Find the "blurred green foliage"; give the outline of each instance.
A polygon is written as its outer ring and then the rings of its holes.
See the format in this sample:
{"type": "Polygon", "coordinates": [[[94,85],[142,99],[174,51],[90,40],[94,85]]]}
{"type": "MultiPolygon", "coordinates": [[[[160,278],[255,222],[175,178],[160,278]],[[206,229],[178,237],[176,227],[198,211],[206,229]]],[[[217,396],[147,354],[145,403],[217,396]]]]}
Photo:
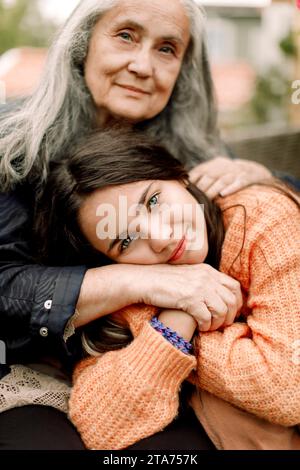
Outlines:
{"type": "Polygon", "coordinates": [[[294,34],[291,30],[286,37],[285,37],[280,41],[279,46],[281,50],[286,56],[291,57],[296,57],[297,55],[297,49],[295,41],[295,36],[294,34]]]}
{"type": "Polygon", "coordinates": [[[250,104],[253,113],[257,123],[261,123],[276,120],[286,120],[288,117],[288,108],[290,97],[290,80],[283,72],[281,68],[274,66],[270,68],[263,74],[257,76],[255,92],[250,104]]]}
{"type": "Polygon", "coordinates": [[[282,54],[282,66],[272,66],[262,74],[258,74],[256,81],[255,93],[250,103],[250,110],[256,122],[261,123],[279,120],[287,122],[289,118],[289,111],[291,87],[291,61],[296,57],[297,51],[294,36],[292,30],[288,34],[279,41],[278,46],[282,54]]]}
{"type": "Polygon", "coordinates": [[[0,54],[9,49],[22,46],[28,46],[43,47],[48,46],[56,27],[55,24],[42,16],[38,6],[38,0],[16,0],[12,4],[7,4],[4,0],[0,0],[0,54]]]}

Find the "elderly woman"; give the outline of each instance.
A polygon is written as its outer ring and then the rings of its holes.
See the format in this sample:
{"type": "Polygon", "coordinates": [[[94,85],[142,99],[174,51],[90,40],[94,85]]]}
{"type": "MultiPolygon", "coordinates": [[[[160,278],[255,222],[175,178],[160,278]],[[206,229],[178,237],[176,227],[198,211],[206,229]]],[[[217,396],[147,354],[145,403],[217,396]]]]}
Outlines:
{"type": "MultiPolygon", "coordinates": [[[[125,265],[101,266],[101,259],[92,258],[89,266],[76,264],[70,247],[59,246],[50,266],[35,265],[35,247],[32,235],[33,208],[36,197],[47,178],[50,162],[61,158],[73,140],[95,127],[106,128],[115,124],[137,129],[161,141],[192,171],[191,179],[211,197],[227,194],[247,184],[267,177],[271,173],[260,165],[250,162],[231,161],[225,157],[213,159],[227,152],[218,136],[211,78],[204,40],[203,11],[195,0],[83,0],[58,35],[50,51],[44,76],[36,92],[19,106],[1,113],[0,128],[0,181],[2,193],[0,197],[0,339],[5,343],[7,363],[47,362],[46,357],[56,358],[65,366],[73,363],[78,356],[79,342],[74,330],[100,317],[137,302],[173,309],[180,308],[192,314],[196,312],[199,301],[199,284],[204,279],[195,275],[195,266],[137,266],[125,265]],[[187,281],[184,294],[176,288],[183,278],[187,281]],[[204,157],[200,148],[213,160],[201,166],[204,157]]],[[[81,442],[63,414],[48,407],[29,406],[3,412],[0,416],[0,447],[5,439],[7,448],[83,448],[81,442]],[[36,424],[34,428],[25,426],[32,418],[36,424]]],[[[51,360],[46,373],[58,373],[51,360]]],[[[1,366],[2,378],[9,372],[8,366],[1,366]]],[[[191,428],[193,433],[201,433],[201,428],[191,428]]],[[[177,422],[179,434],[182,438],[182,430],[177,422]]]]}

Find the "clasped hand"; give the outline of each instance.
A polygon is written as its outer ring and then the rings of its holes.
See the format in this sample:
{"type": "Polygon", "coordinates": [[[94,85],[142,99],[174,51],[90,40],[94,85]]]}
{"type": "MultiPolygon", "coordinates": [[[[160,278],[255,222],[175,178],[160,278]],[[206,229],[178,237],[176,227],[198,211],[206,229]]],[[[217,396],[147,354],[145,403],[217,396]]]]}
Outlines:
{"type": "Polygon", "coordinates": [[[195,265],[156,265],[148,267],[152,274],[152,284],[148,288],[140,301],[149,305],[153,305],[165,309],[173,309],[180,310],[189,314],[194,318],[200,331],[216,330],[222,326],[228,326],[232,324],[240,311],[243,302],[240,284],[238,281],[208,265],[203,263],[195,265]]]}

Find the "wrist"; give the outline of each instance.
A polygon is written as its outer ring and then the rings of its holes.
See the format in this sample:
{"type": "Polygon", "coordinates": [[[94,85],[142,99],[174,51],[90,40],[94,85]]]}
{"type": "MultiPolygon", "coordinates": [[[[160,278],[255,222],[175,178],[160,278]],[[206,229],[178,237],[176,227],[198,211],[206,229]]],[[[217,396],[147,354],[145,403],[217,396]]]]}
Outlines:
{"type": "Polygon", "coordinates": [[[161,321],[165,326],[170,328],[177,332],[181,336],[187,341],[191,341],[196,329],[197,324],[193,317],[185,312],[178,310],[163,310],[158,316],[159,321],[161,321]]]}
{"type": "Polygon", "coordinates": [[[157,317],[153,317],[150,322],[150,325],[157,331],[169,342],[175,347],[181,351],[186,354],[191,354],[193,349],[192,343],[181,336],[178,332],[171,328],[163,324],[157,317]]]}

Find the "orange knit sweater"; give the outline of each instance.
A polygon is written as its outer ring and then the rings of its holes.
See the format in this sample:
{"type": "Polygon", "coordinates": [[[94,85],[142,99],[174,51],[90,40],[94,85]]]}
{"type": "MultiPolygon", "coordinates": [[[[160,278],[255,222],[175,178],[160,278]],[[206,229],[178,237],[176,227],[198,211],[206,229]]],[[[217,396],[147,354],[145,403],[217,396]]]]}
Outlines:
{"type": "Polygon", "coordinates": [[[221,206],[226,233],[222,251],[220,270],[236,278],[241,284],[244,297],[244,306],[239,321],[221,331],[202,333],[197,339],[199,350],[198,357],[186,355],[175,348],[148,324],[148,320],[157,312],[153,306],[131,306],[123,310],[134,335],[134,340],[126,348],[82,361],[75,370],[73,388],[70,401],[70,417],[80,433],[87,447],[93,449],[122,449],[161,430],[173,420],[178,411],[178,392],[183,381],[187,379],[198,383],[199,387],[245,410],[269,421],[285,426],[292,426],[300,423],[300,353],[298,343],[300,339],[300,211],[292,201],[271,189],[253,186],[218,201],[221,206]]]}

